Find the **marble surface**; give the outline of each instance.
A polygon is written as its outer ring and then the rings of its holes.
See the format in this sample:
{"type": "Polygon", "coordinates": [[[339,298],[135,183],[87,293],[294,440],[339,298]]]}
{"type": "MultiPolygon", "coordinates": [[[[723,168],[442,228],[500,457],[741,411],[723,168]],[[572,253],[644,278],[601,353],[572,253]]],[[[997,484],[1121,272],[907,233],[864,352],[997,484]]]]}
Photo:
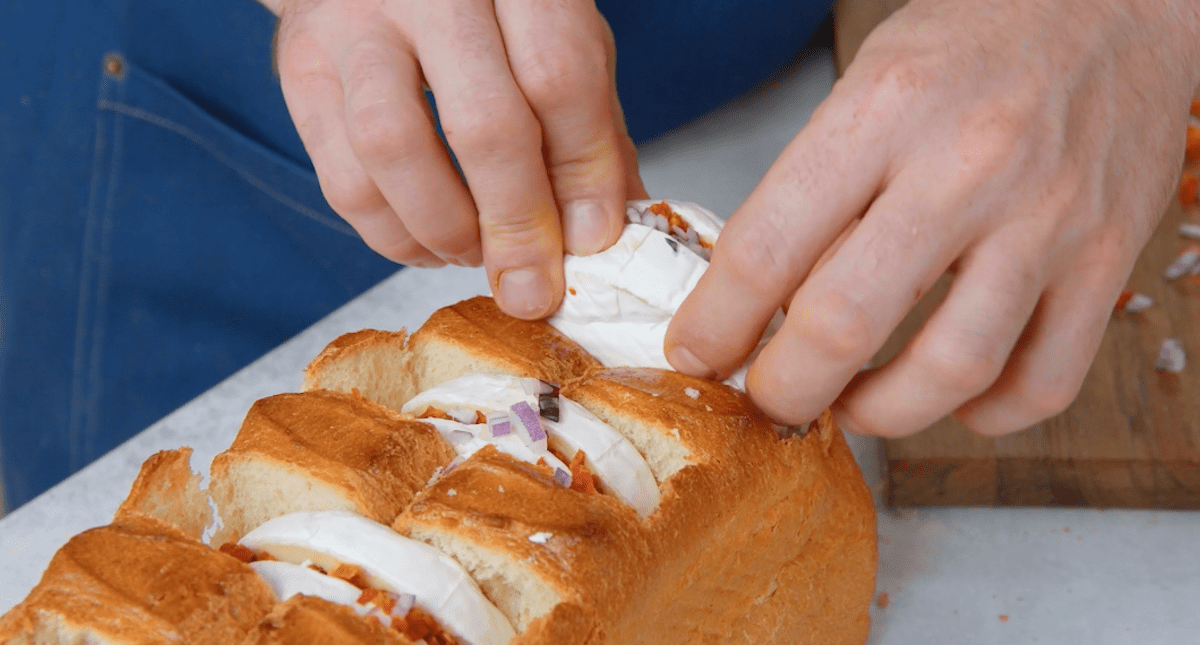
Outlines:
{"type": "MultiPolygon", "coordinates": [[[[1040,509],[950,509],[896,510],[879,507],[880,561],[877,590],[889,600],[872,605],[872,644],[947,643],[1200,643],[1200,513],[1040,509]]],[[[18,602],[33,587],[53,552],[74,533],[108,522],[144,459],[157,450],[189,445],[196,449],[192,467],[205,470],[210,458],[230,443],[249,404],[262,396],[299,389],[301,368],[328,342],[341,333],[366,327],[415,328],[436,308],[487,290],[483,274],[477,270],[447,269],[436,271],[402,271],[169,416],[44,495],[0,520],[0,611],[18,602]]],[[[642,147],[642,174],[652,195],[697,201],[728,217],[829,90],[835,77],[831,54],[817,50],[804,57],[765,87],[680,131],[642,147]]],[[[850,438],[868,483],[878,494],[882,481],[879,444],[874,440],[850,438]]]]}

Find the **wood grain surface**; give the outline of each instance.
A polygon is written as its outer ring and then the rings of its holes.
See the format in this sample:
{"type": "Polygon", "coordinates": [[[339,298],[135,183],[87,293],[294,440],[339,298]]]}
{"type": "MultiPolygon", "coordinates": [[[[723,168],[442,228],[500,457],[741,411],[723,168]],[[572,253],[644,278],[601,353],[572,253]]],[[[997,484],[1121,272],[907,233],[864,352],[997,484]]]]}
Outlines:
{"type": "MultiPolygon", "coordinates": [[[[1168,284],[1162,273],[1185,245],[1177,232],[1181,221],[1199,221],[1196,213],[1186,214],[1175,199],[1142,255],[1129,281],[1129,288],[1152,297],[1156,304],[1143,314],[1115,313],[1098,354],[1076,401],[1066,412],[1021,433],[993,440],[979,437],[949,417],[914,437],[886,442],[887,500],[894,506],[959,505],[1025,505],[1200,509],[1200,285],[1200,276],[1192,275],[1168,284]],[[1159,343],[1167,337],[1181,338],[1190,357],[1187,369],[1179,376],[1155,371],[1159,343]]],[[[839,0],[835,12],[836,53],[839,71],[845,70],[867,33],[905,2],[898,0],[839,0]]],[[[945,294],[949,281],[945,276],[890,339],[876,361],[886,360],[903,346],[945,294]]]]}

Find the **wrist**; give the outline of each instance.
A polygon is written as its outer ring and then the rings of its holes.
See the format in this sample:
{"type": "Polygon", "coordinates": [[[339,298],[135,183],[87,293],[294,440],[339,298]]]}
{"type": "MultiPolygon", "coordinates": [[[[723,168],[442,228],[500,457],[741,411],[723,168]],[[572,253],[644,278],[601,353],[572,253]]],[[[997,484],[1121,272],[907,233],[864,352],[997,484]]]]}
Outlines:
{"type": "Polygon", "coordinates": [[[260,3],[278,17],[281,13],[283,0],[258,0],[260,3]]]}

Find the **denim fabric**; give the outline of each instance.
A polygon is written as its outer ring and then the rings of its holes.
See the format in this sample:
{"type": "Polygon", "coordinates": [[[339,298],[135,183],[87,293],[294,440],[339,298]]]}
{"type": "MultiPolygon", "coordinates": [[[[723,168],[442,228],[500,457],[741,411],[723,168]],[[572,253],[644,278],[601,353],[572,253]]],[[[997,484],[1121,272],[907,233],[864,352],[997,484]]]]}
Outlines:
{"type": "MultiPolygon", "coordinates": [[[[252,0],[169,1],[165,0],[8,0],[0,5],[0,466],[7,509],[24,503],[398,269],[372,253],[324,202],[269,65],[274,17],[252,0]]],[[[633,136],[644,140],[684,123],[764,79],[803,46],[832,0],[599,0],[618,40],[619,84],[633,136]]]]}

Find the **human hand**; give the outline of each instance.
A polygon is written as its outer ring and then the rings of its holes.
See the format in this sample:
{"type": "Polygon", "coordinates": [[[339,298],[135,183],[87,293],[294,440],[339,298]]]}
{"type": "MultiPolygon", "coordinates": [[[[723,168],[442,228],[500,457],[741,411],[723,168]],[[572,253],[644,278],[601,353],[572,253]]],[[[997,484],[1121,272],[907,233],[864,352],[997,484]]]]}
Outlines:
{"type": "Polygon", "coordinates": [[[626,198],[645,196],[615,93],[613,37],[591,0],[275,0],[263,2],[281,18],[277,38],[277,60],[284,96],[330,205],[357,230],[369,246],[391,260],[417,266],[487,265],[490,284],[502,309],[519,318],[540,318],[555,310],[563,296],[562,258],[564,250],[583,256],[613,244],[623,228],[626,198]],[[442,128],[468,182],[464,186],[437,134],[422,83],[434,92],[442,128]]]}
{"type": "Polygon", "coordinates": [[[1061,411],[1075,398],[1101,339],[1114,303],[1172,192],[1181,160],[1189,100],[1200,79],[1200,5],[1192,0],[914,0],[871,33],[841,81],[731,219],[716,245],[711,267],[674,317],[664,345],[669,359],[681,372],[726,376],[746,358],[774,311],[788,305],[787,321],[749,368],[747,390],[764,412],[786,424],[811,420],[832,403],[839,422],[851,432],[889,436],[911,435],[951,412],[980,434],[1010,433],[1061,411]],[[879,368],[858,373],[920,297],[947,269],[955,275],[949,294],[926,324],[894,360],[879,368]]]}

